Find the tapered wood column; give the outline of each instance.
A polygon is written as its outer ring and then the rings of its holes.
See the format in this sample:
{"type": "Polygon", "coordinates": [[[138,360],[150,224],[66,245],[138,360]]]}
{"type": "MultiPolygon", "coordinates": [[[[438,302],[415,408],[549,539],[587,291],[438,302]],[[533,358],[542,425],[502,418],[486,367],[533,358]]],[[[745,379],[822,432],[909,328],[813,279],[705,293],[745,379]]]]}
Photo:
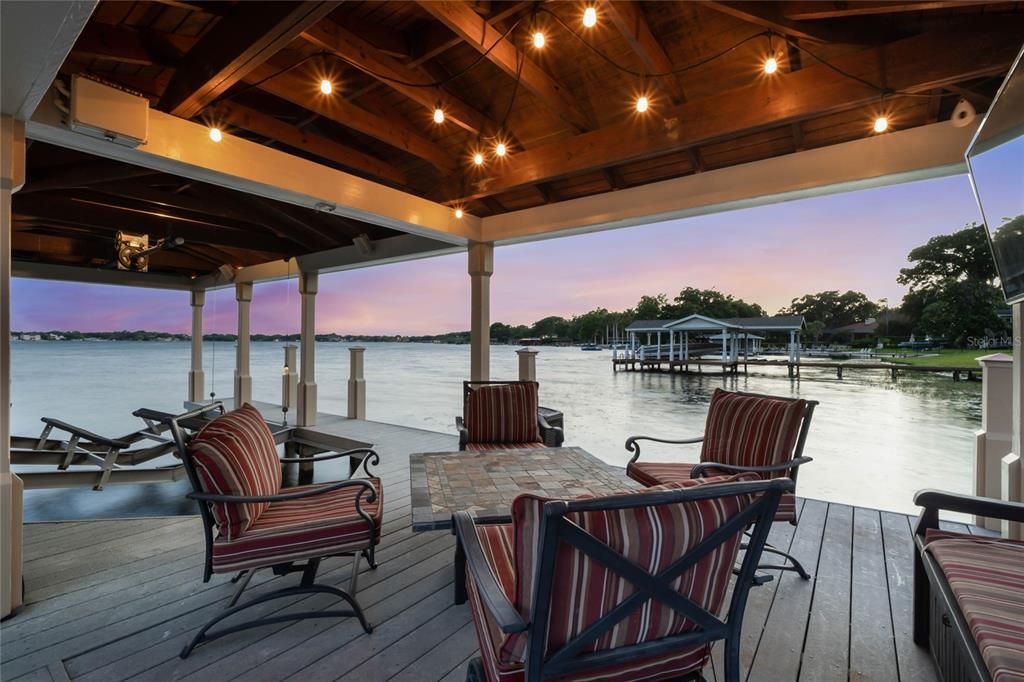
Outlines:
{"type": "Polygon", "coordinates": [[[315,380],[315,305],[318,288],[318,272],[300,272],[298,281],[301,304],[300,377],[299,383],[297,424],[301,426],[312,426],[316,424],[317,404],[317,386],[315,380]]]}
{"type": "Polygon", "coordinates": [[[536,358],[538,351],[526,348],[516,350],[518,357],[519,381],[537,381],[536,366],[536,358]]]}
{"type": "Polygon", "coordinates": [[[23,123],[5,115],[0,120],[0,617],[8,615],[22,604],[22,481],[10,471],[10,367],[10,340],[12,196],[24,183],[25,140],[23,123]]]}
{"type": "Polygon", "coordinates": [[[468,270],[471,280],[471,328],[470,332],[471,358],[470,377],[471,381],[487,381],[490,377],[489,367],[490,355],[490,279],[493,272],[493,243],[474,243],[468,249],[468,270]]]}
{"type": "Polygon", "coordinates": [[[365,348],[360,346],[350,347],[350,376],[348,382],[347,416],[351,419],[366,419],[366,390],[364,374],[364,356],[365,348]]]}
{"type": "Polygon", "coordinates": [[[192,324],[191,335],[191,361],[188,379],[188,401],[197,402],[203,400],[205,392],[205,376],[203,368],[203,310],[205,302],[205,291],[201,290],[191,291],[192,324]]]}
{"type": "Polygon", "coordinates": [[[252,400],[252,380],[250,366],[250,312],[253,290],[253,285],[249,283],[238,283],[236,287],[236,296],[238,317],[237,325],[236,364],[234,375],[234,393],[235,407],[237,408],[252,400]]]}

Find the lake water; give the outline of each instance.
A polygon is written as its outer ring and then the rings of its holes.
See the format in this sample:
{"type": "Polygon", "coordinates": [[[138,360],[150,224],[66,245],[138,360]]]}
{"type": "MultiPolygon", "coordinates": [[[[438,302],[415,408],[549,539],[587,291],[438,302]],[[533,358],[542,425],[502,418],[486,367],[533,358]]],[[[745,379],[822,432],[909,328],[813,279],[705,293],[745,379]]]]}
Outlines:
{"type": "MultiPolygon", "coordinates": [[[[611,371],[610,352],[582,352],[575,348],[542,348],[536,362],[542,404],[564,411],[566,444],[580,446],[610,463],[624,466],[628,456],[622,445],[629,435],[645,434],[679,438],[701,434],[709,396],[718,387],[820,400],[804,452],[816,460],[800,470],[800,493],[805,496],[894,511],[913,512],[912,495],[919,488],[932,487],[962,492],[971,491],[973,432],[981,426],[981,384],[920,373],[907,374],[892,382],[885,371],[847,371],[840,382],[832,371],[805,369],[799,382],[789,380],[784,369],[756,368],[757,374],[723,379],[720,375],[686,376],[611,371]]],[[[139,427],[131,411],[142,406],[178,412],[185,396],[189,358],[188,342],[16,342],[12,344],[13,433],[37,435],[41,416],[54,416],[104,434],[121,435],[139,427]]],[[[461,382],[469,372],[468,346],[383,343],[364,343],[368,419],[440,431],[453,431],[454,416],[461,412],[461,382]]],[[[319,410],[344,415],[349,354],[345,343],[321,343],[316,348],[319,410]]],[[[254,399],[279,404],[283,343],[253,343],[251,357],[254,399]]],[[[204,360],[208,390],[214,389],[219,397],[231,396],[234,361],[234,343],[205,343],[204,360]]],[[[492,378],[516,378],[517,357],[512,346],[492,346],[492,378]]],[[[652,459],[696,461],[699,446],[644,447],[652,459]]]]}

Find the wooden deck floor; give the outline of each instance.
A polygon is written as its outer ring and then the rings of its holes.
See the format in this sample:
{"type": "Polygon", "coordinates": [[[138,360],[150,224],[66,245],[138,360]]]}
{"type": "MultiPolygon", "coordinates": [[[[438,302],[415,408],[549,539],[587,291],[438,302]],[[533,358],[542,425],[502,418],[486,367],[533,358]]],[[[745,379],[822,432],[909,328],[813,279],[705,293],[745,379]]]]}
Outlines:
{"type": "MultiPolygon", "coordinates": [[[[411,532],[407,456],[412,451],[451,449],[456,441],[452,436],[370,422],[343,421],[326,427],[377,444],[383,460],[379,470],[385,482],[385,534],[378,553],[379,568],[361,575],[359,598],[377,629],[367,637],[354,620],[313,620],[269,626],[236,634],[197,649],[186,662],[176,657],[185,640],[226,601],[233,588],[223,576],[201,583],[202,533],[197,516],[28,524],[25,533],[26,606],[0,628],[3,680],[227,680],[330,679],[409,682],[464,679],[466,661],[475,655],[476,640],[467,606],[452,605],[453,538],[445,532],[411,532]]],[[[806,583],[790,573],[752,591],[744,628],[743,663],[751,680],[935,680],[929,656],[911,643],[911,519],[903,515],[808,500],[802,503],[798,528],[777,524],[771,541],[802,559],[815,576],[806,583]]],[[[322,567],[321,579],[345,584],[348,563],[335,558],[322,567]]],[[[266,590],[269,578],[257,575],[247,594],[266,590]]],[[[301,608],[327,608],[331,600],[306,598],[301,608]]],[[[705,673],[710,681],[721,667],[717,652],[705,673]]],[[[276,603],[265,610],[300,608],[295,604],[276,603]]]]}

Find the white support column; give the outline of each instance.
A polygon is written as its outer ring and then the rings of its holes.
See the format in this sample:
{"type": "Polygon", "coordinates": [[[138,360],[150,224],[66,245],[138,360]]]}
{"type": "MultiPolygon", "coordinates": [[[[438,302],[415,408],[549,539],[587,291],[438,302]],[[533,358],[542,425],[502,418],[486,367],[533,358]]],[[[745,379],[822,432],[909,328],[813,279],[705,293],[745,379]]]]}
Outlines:
{"type": "Polygon", "coordinates": [[[234,403],[236,409],[252,401],[252,380],[250,366],[250,312],[253,290],[253,285],[249,283],[236,283],[237,320],[236,364],[234,374],[234,403]]]}
{"type": "Polygon", "coordinates": [[[0,617],[6,616],[22,604],[22,530],[23,508],[21,479],[10,471],[10,368],[10,340],[12,195],[22,187],[25,177],[25,150],[24,123],[3,115],[0,119],[0,617]]]}
{"type": "Polygon", "coordinates": [[[688,362],[689,358],[689,348],[688,335],[688,331],[684,331],[684,350],[683,348],[684,356],[684,360],[688,362]]]}
{"type": "Polygon", "coordinates": [[[366,420],[366,389],[364,375],[364,346],[349,347],[350,355],[350,376],[348,382],[347,416],[351,419],[366,420]]]}
{"type": "Polygon", "coordinates": [[[795,343],[794,339],[795,337],[795,333],[792,329],[790,332],[789,353],[788,355],[790,364],[791,363],[795,362],[795,343]]]}
{"type": "Polygon", "coordinates": [[[317,386],[315,380],[315,306],[318,287],[318,272],[299,272],[298,282],[301,302],[300,378],[299,385],[297,424],[301,426],[312,426],[316,424],[317,406],[317,386]]]}
{"type": "Polygon", "coordinates": [[[298,391],[298,364],[296,358],[296,353],[297,347],[292,344],[287,344],[284,348],[284,362],[282,376],[282,412],[284,417],[284,421],[287,421],[288,413],[296,408],[298,391]]]}
{"type": "MultiPolygon", "coordinates": [[[[1024,355],[1020,341],[1024,332],[1024,304],[1017,303],[1012,305],[1013,323],[1013,337],[1015,341],[1013,349],[1012,382],[1012,453],[1003,459],[1002,476],[1002,483],[1005,499],[1013,501],[1024,501],[1021,490],[1024,485],[1024,467],[1021,467],[1020,457],[1024,443],[1021,432],[1024,427],[1024,355]]],[[[1007,524],[1004,528],[1004,532],[1009,532],[1011,538],[1022,539],[1021,524],[1007,524]]]]}
{"type": "Polygon", "coordinates": [[[536,358],[538,351],[526,348],[516,350],[518,356],[519,378],[520,381],[537,381],[536,366],[536,358]]]}
{"type": "Polygon", "coordinates": [[[799,364],[801,357],[801,342],[800,337],[801,333],[798,329],[795,333],[795,342],[794,346],[795,360],[799,364]]]}
{"type": "Polygon", "coordinates": [[[727,331],[723,329],[721,333],[722,335],[721,361],[724,365],[727,359],[727,343],[728,335],[727,331]]]}
{"type": "MultiPolygon", "coordinates": [[[[1002,490],[999,498],[1003,500],[1018,502],[1024,501],[1024,495],[1022,495],[1022,477],[1024,477],[1024,466],[1019,455],[1011,453],[1002,458],[1001,465],[1002,490]]],[[[1024,540],[1024,524],[1002,520],[1001,525],[1001,532],[1003,536],[1014,540],[1024,540]]]]}
{"type": "Polygon", "coordinates": [[[669,330],[669,361],[670,363],[675,359],[674,354],[674,339],[675,333],[673,330],[669,330]]]}
{"type": "Polygon", "coordinates": [[[490,279],[493,272],[493,243],[472,243],[468,249],[468,273],[471,279],[471,307],[470,348],[471,356],[470,381],[487,381],[490,377],[490,279]]]}
{"type": "Polygon", "coordinates": [[[205,391],[205,376],[202,363],[203,349],[203,309],[205,302],[205,290],[196,290],[191,292],[192,323],[191,336],[191,361],[188,379],[188,401],[197,402],[204,399],[205,391]]]}
{"type": "MultiPolygon", "coordinates": [[[[974,495],[998,499],[1002,494],[1002,458],[1013,450],[1012,435],[1013,426],[1012,403],[1013,356],[1002,353],[996,353],[976,359],[982,368],[982,412],[981,429],[975,432],[974,495]]],[[[975,524],[993,530],[1001,530],[1001,524],[996,520],[975,517],[975,524]]]]}
{"type": "Polygon", "coordinates": [[[662,332],[658,330],[657,335],[657,358],[660,363],[662,355],[662,332]]]}

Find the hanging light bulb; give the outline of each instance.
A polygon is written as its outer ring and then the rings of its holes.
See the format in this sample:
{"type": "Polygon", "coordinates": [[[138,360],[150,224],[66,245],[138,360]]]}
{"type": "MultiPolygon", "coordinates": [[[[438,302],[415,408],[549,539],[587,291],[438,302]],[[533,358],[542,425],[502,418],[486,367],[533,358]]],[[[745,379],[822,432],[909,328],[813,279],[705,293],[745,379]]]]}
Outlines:
{"type": "Polygon", "coordinates": [[[778,60],[774,57],[770,57],[765,60],[764,65],[764,72],[769,75],[774,74],[778,69],[778,60]]]}
{"type": "Polygon", "coordinates": [[[874,132],[879,133],[883,133],[887,131],[889,124],[887,117],[883,116],[880,116],[875,119],[873,126],[874,132]]]}
{"type": "Polygon", "coordinates": [[[327,79],[322,79],[319,87],[322,94],[326,95],[330,95],[333,91],[333,85],[331,81],[327,79]]]}
{"type": "Polygon", "coordinates": [[[636,112],[643,113],[647,111],[649,107],[649,100],[647,96],[642,95],[637,98],[636,103],[636,112]]]}
{"type": "Polygon", "coordinates": [[[484,155],[480,152],[475,152],[473,156],[473,163],[477,166],[483,165],[484,161],[484,155]]]}
{"type": "Polygon", "coordinates": [[[587,28],[591,28],[595,26],[597,22],[597,15],[596,8],[592,6],[588,6],[584,11],[583,16],[583,25],[587,28]]]}
{"type": "Polygon", "coordinates": [[[504,157],[507,152],[507,146],[502,142],[498,142],[495,147],[495,154],[499,157],[504,157]]]}
{"type": "Polygon", "coordinates": [[[461,208],[456,208],[454,212],[454,215],[456,219],[462,219],[464,215],[463,209],[461,208]]]}
{"type": "Polygon", "coordinates": [[[539,49],[544,47],[546,41],[543,32],[539,31],[533,32],[532,40],[533,46],[539,49]]]}
{"type": "Polygon", "coordinates": [[[445,115],[443,110],[439,107],[436,107],[433,113],[433,119],[435,123],[439,124],[443,123],[445,119],[445,115]]]}
{"type": "Polygon", "coordinates": [[[220,142],[222,139],[222,132],[219,128],[215,127],[211,127],[209,131],[209,136],[212,141],[216,142],[220,142]]]}

